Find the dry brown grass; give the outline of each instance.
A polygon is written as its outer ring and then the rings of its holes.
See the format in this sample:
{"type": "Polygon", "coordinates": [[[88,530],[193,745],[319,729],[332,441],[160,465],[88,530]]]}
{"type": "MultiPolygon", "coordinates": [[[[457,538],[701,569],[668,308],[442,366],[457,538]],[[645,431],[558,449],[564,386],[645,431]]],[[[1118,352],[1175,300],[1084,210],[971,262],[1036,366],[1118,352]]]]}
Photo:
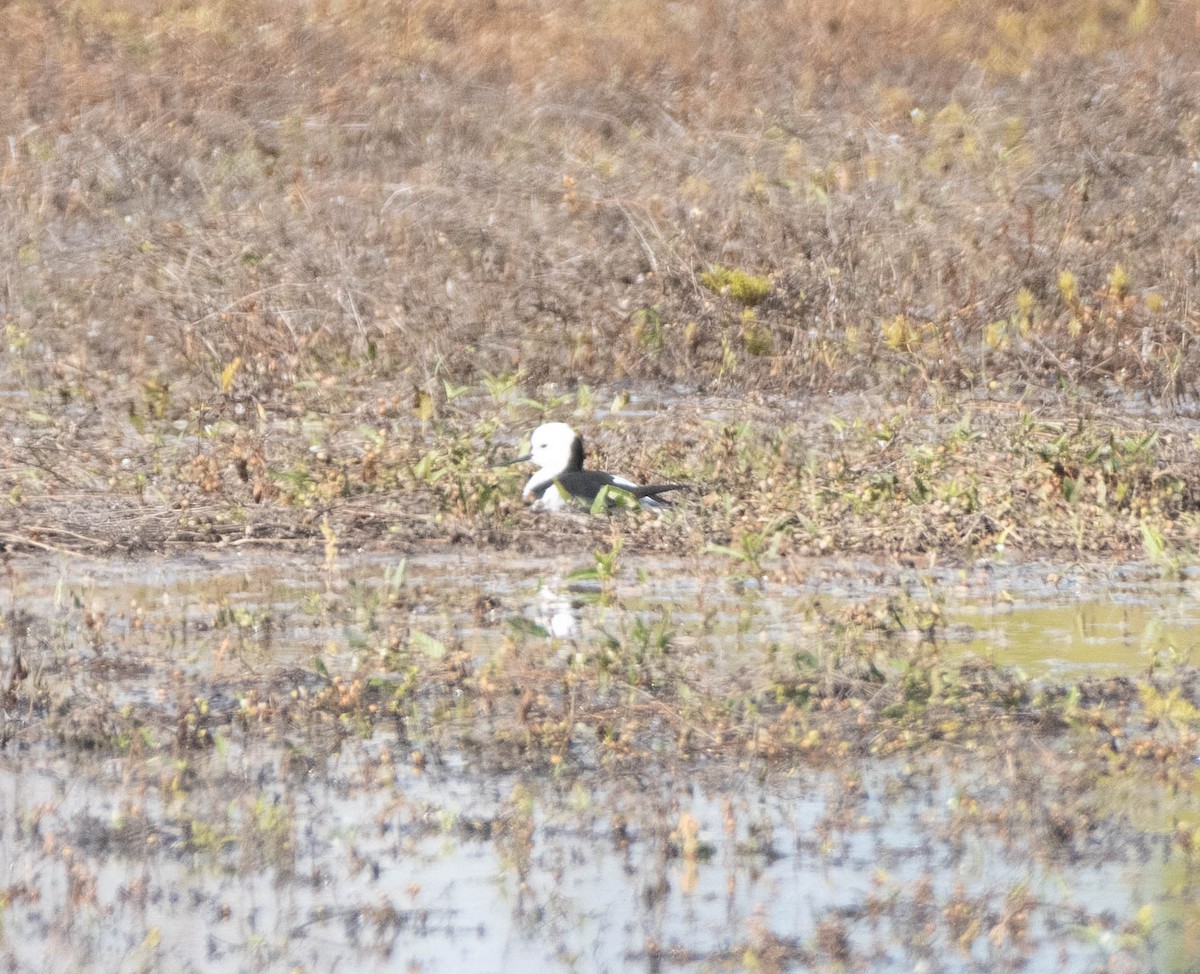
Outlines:
{"type": "Polygon", "coordinates": [[[261,399],[296,396],[295,379],[336,375],[348,387],[382,376],[420,387],[435,373],[460,381],[521,366],[530,380],[681,379],[695,388],[754,386],[788,391],[941,381],[949,387],[1134,387],[1173,397],[1192,390],[1200,245],[1200,85],[1196,2],[942,3],[613,3],[158,3],[14,2],[4,8],[0,245],[8,255],[3,302],[11,340],[28,341],[25,380],[87,397],[128,381],[168,384],[175,409],[217,398],[224,369],[241,358],[232,388],[261,399]],[[717,264],[771,277],[772,294],[752,312],[700,286],[697,274],[717,264]]]}

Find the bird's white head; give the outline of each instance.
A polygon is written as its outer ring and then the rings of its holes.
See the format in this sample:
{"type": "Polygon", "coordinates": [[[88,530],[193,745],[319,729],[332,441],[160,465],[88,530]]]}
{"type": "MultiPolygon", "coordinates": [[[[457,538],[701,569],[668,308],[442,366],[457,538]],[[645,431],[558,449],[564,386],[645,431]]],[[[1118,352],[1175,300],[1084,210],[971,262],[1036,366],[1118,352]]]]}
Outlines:
{"type": "Polygon", "coordinates": [[[536,428],[532,434],[530,458],[540,470],[555,476],[567,471],[582,469],[583,459],[583,440],[568,424],[560,422],[544,423],[536,428]]]}

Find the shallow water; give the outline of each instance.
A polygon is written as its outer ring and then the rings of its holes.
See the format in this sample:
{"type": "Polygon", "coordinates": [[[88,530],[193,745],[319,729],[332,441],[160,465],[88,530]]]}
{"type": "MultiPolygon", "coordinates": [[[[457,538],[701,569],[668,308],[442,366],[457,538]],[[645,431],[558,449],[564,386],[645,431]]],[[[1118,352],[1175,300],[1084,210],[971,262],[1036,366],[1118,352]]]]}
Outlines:
{"type": "Polygon", "coordinates": [[[1106,933],[1074,930],[1081,903],[1092,914],[1126,915],[1144,901],[1170,905],[1195,931],[1195,906],[1182,896],[1165,894],[1163,867],[1131,845],[1102,865],[1069,866],[1040,863],[1032,843],[976,837],[947,841],[955,794],[949,787],[915,787],[900,767],[881,769],[856,784],[853,813],[845,824],[830,825],[846,800],[836,777],[741,779],[733,791],[678,781],[619,781],[586,796],[519,775],[487,781],[448,770],[381,783],[360,778],[374,748],[365,746],[327,777],[267,786],[262,799],[287,805],[294,822],[296,853],[283,867],[236,852],[197,856],[168,834],[150,848],[107,848],[98,835],[118,822],[130,798],[116,768],[64,789],[52,771],[8,769],[1,782],[5,812],[0,857],[8,880],[36,887],[38,903],[10,907],[4,919],[8,950],[28,970],[315,970],[573,970],[655,969],[664,957],[670,969],[706,969],[720,959],[738,966],[746,949],[807,943],[822,922],[878,910],[875,922],[849,935],[878,971],[987,971],[1005,968],[1019,958],[1033,970],[1092,970],[1106,933]],[[1020,942],[977,945],[966,951],[920,931],[923,913],[949,901],[974,900],[992,925],[1015,892],[1028,899],[1027,931],[1020,942]],[[690,861],[673,850],[672,833],[687,814],[710,849],[704,860],[690,861]],[[641,824],[614,834],[614,812],[641,824]],[[20,824],[37,817],[35,837],[20,824]]]}
{"type": "Polygon", "coordinates": [[[805,617],[817,604],[828,608],[903,595],[914,603],[937,605],[942,616],[934,636],[943,645],[1039,673],[1134,672],[1146,667],[1157,653],[1188,654],[1200,641],[1200,582],[1161,579],[1149,566],[1134,564],[1091,568],[1033,563],[1017,565],[992,564],[970,569],[900,569],[874,562],[823,562],[803,566],[787,581],[762,581],[736,574],[697,574],[687,562],[655,556],[620,556],[619,606],[597,608],[598,581],[572,577],[594,567],[589,558],[570,555],[532,565],[511,556],[463,551],[411,557],[364,555],[344,559],[331,577],[321,559],[290,553],[269,556],[260,552],[122,561],[42,562],[15,572],[0,595],[0,606],[65,618],[74,607],[104,618],[101,640],[115,647],[147,641],[149,629],[171,634],[182,657],[200,633],[221,628],[235,631],[241,644],[297,658],[352,637],[355,628],[369,623],[369,602],[399,574],[407,591],[417,593],[409,618],[416,628],[477,644],[482,651],[509,633],[501,623],[521,616],[561,638],[585,639],[623,614],[668,616],[672,638],[691,640],[702,634],[719,652],[730,652],[748,641],[802,644],[806,635],[805,617]],[[340,593],[351,611],[331,620],[323,605],[329,591],[340,593]],[[481,619],[476,605],[481,596],[494,602],[481,619]]]}
{"type": "MultiPolygon", "coordinates": [[[[297,740],[231,739],[179,762],[153,754],[80,752],[14,741],[0,755],[0,867],[6,890],[1,954],[22,970],[645,970],[836,965],[841,947],[870,959],[872,971],[1090,970],[1125,949],[1122,930],[1148,904],[1158,922],[1150,956],[1160,971],[1188,971],[1199,922],[1188,871],[1168,854],[1171,812],[1141,823],[1120,810],[1130,797],[1109,797],[1118,813],[1102,832],[1050,859],[1033,834],[993,833],[977,825],[992,807],[1027,799],[1017,781],[981,781],[971,770],[896,759],[848,760],[844,769],[782,773],[754,759],[694,762],[676,773],[581,778],[530,769],[480,773],[468,756],[451,752],[418,766],[393,731],[380,729],[321,755],[297,740]],[[962,905],[979,929],[954,943],[943,927],[962,905]]],[[[595,563],[575,556],[532,567],[493,554],[463,551],[407,558],[344,555],[330,571],[321,555],[246,553],[123,562],[25,561],[10,572],[3,598],[10,641],[25,627],[51,654],[163,660],[93,690],[129,700],[166,700],[165,676],[173,667],[213,673],[322,658],[330,669],[353,666],[354,652],[392,624],[384,603],[402,591],[404,625],[440,646],[456,641],[482,662],[512,637],[553,641],[563,658],[619,630],[702,654],[717,675],[738,675],[751,648],[804,645],[814,613],[890,600],[899,621],[911,605],[940,608],[936,638],[945,651],[972,652],[1048,674],[1141,671],[1159,654],[1188,652],[1200,609],[1191,584],[1162,582],[1146,567],[982,566],[968,570],[914,571],[867,563],[795,565],[782,582],[697,574],[682,562],[623,554],[614,586],[580,574],[595,563]]]]}

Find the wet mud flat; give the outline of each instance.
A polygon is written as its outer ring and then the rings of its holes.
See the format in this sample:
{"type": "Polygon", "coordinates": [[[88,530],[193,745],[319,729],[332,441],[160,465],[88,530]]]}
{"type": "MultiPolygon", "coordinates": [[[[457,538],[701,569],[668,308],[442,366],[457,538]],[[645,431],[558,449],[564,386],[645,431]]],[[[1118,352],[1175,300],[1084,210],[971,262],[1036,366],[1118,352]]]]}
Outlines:
{"type": "Polygon", "coordinates": [[[1143,567],[995,566],[941,572],[816,562],[789,583],[697,571],[682,561],[603,549],[535,565],[470,550],[413,556],[243,552],[127,560],[24,559],[9,564],[4,600],[0,858],[4,861],[2,957],[15,970],[651,970],[1190,971],[1195,954],[1197,676],[1185,661],[1194,590],[1143,567]],[[1045,612],[1048,599],[1075,619],[1091,658],[1060,657],[1050,639],[1040,662],[1005,663],[1023,612],[1045,612]]]}

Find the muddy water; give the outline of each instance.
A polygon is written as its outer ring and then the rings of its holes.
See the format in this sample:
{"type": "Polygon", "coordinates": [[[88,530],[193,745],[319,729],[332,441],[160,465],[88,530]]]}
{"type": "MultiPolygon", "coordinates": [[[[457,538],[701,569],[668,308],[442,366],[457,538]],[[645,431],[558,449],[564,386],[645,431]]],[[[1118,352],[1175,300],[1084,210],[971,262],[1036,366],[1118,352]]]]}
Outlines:
{"type": "MultiPolygon", "coordinates": [[[[0,755],[0,870],[4,908],[0,955],[18,970],[428,971],[830,969],[852,956],[876,971],[1092,970],[1119,961],[1184,972],[1200,925],[1188,872],[1166,850],[1171,808],[1137,819],[1135,796],[1110,795],[1115,825],[1051,858],[1032,833],[991,832],[974,824],[1015,797],[1011,783],[980,779],[969,761],[853,760],[836,769],[786,771],[737,757],[613,776],[521,769],[480,773],[469,756],[450,752],[424,764],[408,761],[411,743],[378,726],[323,753],[292,740],[231,736],[182,760],[150,748],[80,750],[14,738],[0,755]],[[1152,910],[1155,936],[1130,944],[1142,908],[1152,910]]],[[[533,567],[486,553],[337,558],[261,552],[122,563],[47,560],[14,565],[3,596],[10,642],[30,617],[45,653],[140,662],[101,685],[80,681],[78,691],[154,703],[177,671],[265,670],[286,663],[352,669],[355,651],[388,623],[387,599],[403,592],[404,625],[442,646],[455,640],[484,662],[515,632],[553,641],[564,655],[630,626],[705,655],[714,672],[735,674],[751,648],[802,643],[815,613],[890,602],[899,626],[911,606],[938,606],[937,637],[948,650],[979,653],[1045,672],[1143,670],[1156,654],[1187,652],[1200,608],[1195,590],[1140,568],[1028,566],[918,572],[867,564],[813,564],[765,582],[725,572],[700,575],[683,563],[621,556],[615,583],[588,577],[588,556],[533,567]]]]}

